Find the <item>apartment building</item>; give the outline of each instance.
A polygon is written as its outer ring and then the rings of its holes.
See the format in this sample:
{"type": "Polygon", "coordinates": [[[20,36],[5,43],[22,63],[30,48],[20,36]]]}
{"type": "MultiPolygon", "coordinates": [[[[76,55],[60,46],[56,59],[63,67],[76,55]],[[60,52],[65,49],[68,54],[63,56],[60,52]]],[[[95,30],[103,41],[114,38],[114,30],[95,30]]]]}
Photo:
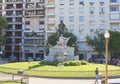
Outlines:
{"type": "Polygon", "coordinates": [[[0,0],[0,16],[2,16],[2,0],[0,0]]]}
{"type": "Polygon", "coordinates": [[[53,28],[56,28],[60,22],[62,20],[66,25],[66,26],[70,32],[74,33],[77,37],[78,44],[79,50],[79,59],[84,59],[82,58],[88,59],[92,56],[91,55],[97,54],[91,47],[87,45],[86,41],[86,37],[88,34],[92,38],[97,35],[96,34],[97,32],[104,33],[105,33],[106,30],[120,31],[120,0],[54,0],[49,0],[50,3],[52,3],[52,5],[46,9],[47,11],[48,9],[50,13],[51,12],[52,17],[55,17],[55,24],[53,28]],[[51,6],[54,5],[55,2],[55,7],[53,6],[51,6]],[[55,15],[53,14],[55,11],[55,15]]]}
{"type": "Polygon", "coordinates": [[[4,0],[4,3],[3,7],[4,12],[3,16],[6,17],[6,18],[8,22],[8,28],[5,32],[7,40],[5,46],[5,56],[9,56],[10,59],[14,59],[18,61],[21,61],[29,58],[30,57],[34,59],[40,58],[38,59],[43,59],[44,54],[44,50],[45,28],[45,10],[44,6],[45,2],[44,0],[4,0]]]}
{"type": "Polygon", "coordinates": [[[93,54],[97,54],[91,47],[87,45],[86,40],[86,36],[89,35],[92,39],[95,35],[96,36],[95,32],[100,32],[105,33],[106,30],[120,31],[120,0],[1,0],[0,8],[2,8],[1,5],[3,5],[3,15],[8,21],[8,26],[9,26],[7,30],[5,30],[7,41],[5,44],[5,56],[9,56],[9,58],[13,56],[15,56],[19,61],[29,58],[27,57],[31,57],[35,59],[40,57],[42,59],[44,58],[45,52],[45,46],[44,48],[48,36],[55,32],[57,27],[61,20],[66,24],[66,28],[77,36],[77,40],[79,49],[79,59],[84,59],[82,58],[89,59],[93,54]]]}

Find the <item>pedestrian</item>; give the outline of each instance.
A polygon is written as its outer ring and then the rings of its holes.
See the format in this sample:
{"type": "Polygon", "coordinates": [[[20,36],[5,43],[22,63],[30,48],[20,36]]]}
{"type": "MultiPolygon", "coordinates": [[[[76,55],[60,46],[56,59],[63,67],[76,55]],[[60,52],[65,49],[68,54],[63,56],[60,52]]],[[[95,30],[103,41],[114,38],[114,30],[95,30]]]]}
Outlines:
{"type": "Polygon", "coordinates": [[[95,71],[96,78],[95,83],[98,84],[99,76],[99,69],[97,67],[95,71]]]}

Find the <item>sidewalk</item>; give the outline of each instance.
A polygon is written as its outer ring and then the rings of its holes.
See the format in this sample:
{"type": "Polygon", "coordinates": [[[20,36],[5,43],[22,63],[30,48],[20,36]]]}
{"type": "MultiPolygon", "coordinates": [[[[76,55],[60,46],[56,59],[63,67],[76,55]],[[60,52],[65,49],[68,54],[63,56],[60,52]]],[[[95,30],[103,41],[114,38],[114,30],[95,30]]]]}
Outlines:
{"type": "MultiPolygon", "coordinates": [[[[46,84],[63,84],[61,83],[68,84],[95,84],[94,80],[95,82],[95,79],[62,79],[48,78],[34,77],[29,77],[29,84],[41,84],[39,83],[46,84]]],[[[13,78],[12,79],[13,75],[9,74],[1,73],[0,71],[0,80],[7,80],[5,81],[9,80],[12,80],[13,78]]],[[[120,78],[116,78],[114,79],[110,79],[107,81],[111,84],[120,84],[120,78]]],[[[20,80],[21,78],[21,76],[15,75],[14,78],[14,80],[20,80]]],[[[97,84],[101,84],[101,79],[99,79],[99,83],[97,84]]]]}

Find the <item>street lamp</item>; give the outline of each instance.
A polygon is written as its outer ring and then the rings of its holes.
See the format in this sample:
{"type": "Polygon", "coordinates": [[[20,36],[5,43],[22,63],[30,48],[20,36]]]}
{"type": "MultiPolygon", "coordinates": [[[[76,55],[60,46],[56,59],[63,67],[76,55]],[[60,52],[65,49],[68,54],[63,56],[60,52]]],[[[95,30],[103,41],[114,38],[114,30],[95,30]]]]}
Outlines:
{"type": "Polygon", "coordinates": [[[21,48],[21,43],[19,43],[19,47],[20,45],[19,50],[19,61],[21,62],[22,61],[22,57],[21,52],[22,51],[21,48]]]}
{"type": "Polygon", "coordinates": [[[3,53],[1,50],[0,53],[1,57],[3,53]]]}
{"type": "Polygon", "coordinates": [[[108,41],[110,37],[110,35],[108,31],[107,30],[105,34],[104,35],[104,36],[106,40],[106,59],[105,72],[105,84],[108,84],[108,41]]]}
{"type": "Polygon", "coordinates": [[[35,61],[36,51],[36,45],[34,45],[34,53],[33,58],[35,61]]]}

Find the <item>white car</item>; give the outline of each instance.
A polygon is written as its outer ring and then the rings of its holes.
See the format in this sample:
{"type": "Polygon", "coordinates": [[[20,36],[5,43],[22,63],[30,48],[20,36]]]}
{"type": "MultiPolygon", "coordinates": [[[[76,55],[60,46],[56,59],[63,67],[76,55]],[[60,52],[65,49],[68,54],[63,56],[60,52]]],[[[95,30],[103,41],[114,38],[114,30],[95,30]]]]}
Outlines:
{"type": "Polygon", "coordinates": [[[120,66],[120,61],[119,62],[118,60],[117,65],[120,66]]]}

